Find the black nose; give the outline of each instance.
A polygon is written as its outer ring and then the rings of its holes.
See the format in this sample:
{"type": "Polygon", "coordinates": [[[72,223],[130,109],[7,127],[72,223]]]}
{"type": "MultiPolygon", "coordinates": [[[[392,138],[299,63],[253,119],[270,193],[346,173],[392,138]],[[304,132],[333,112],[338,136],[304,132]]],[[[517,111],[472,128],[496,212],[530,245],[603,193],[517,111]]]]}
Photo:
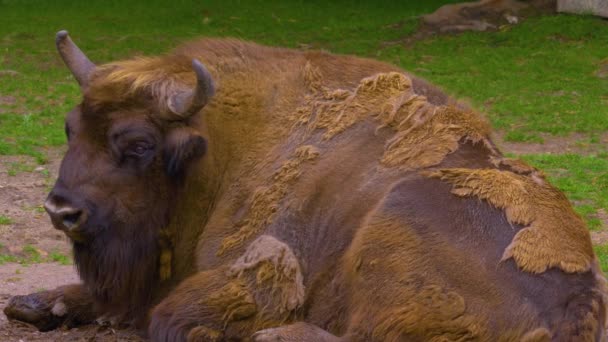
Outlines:
{"type": "Polygon", "coordinates": [[[86,210],[74,205],[60,196],[55,196],[52,191],[43,205],[49,215],[55,228],[65,231],[69,235],[77,232],[79,228],[87,219],[87,214],[86,210]]]}

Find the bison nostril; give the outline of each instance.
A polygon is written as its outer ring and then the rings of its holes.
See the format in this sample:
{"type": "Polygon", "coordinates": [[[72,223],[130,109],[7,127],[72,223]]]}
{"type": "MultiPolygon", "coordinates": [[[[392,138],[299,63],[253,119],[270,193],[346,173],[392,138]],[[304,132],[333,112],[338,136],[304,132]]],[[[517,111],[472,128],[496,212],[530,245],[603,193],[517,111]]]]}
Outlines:
{"type": "Polygon", "coordinates": [[[87,214],[85,210],[72,207],[71,206],[57,205],[51,200],[47,200],[44,205],[44,207],[48,213],[56,228],[63,230],[67,232],[76,230],[81,224],[85,222],[87,218],[87,214]]]}
{"type": "Polygon", "coordinates": [[[65,227],[69,229],[73,229],[75,227],[80,223],[80,219],[82,215],[82,210],[75,211],[77,212],[65,214],[63,217],[62,222],[65,227]]]}

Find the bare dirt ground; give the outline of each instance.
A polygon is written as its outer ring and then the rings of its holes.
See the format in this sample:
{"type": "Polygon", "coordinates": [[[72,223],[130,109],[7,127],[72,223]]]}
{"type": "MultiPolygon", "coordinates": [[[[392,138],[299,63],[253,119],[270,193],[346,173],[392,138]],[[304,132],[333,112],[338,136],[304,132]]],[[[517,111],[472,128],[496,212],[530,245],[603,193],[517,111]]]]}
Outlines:
{"type": "Polygon", "coordinates": [[[65,254],[69,253],[69,246],[63,234],[52,227],[48,218],[42,207],[46,195],[56,176],[61,156],[64,152],[58,149],[48,151],[49,162],[43,166],[37,166],[31,158],[20,156],[3,156],[0,160],[0,214],[9,218],[12,222],[7,225],[0,225],[0,253],[16,255],[22,254],[22,248],[27,245],[33,246],[43,257],[54,251],[65,254]],[[27,169],[34,172],[23,172],[27,169]]]}
{"type": "Polygon", "coordinates": [[[545,134],[541,134],[544,143],[532,143],[510,142],[504,141],[504,135],[500,132],[495,134],[495,141],[502,151],[512,153],[518,155],[527,154],[550,153],[560,154],[569,153],[588,155],[605,149],[605,146],[608,146],[608,133],[602,134],[595,143],[590,143],[588,135],[580,133],[574,133],[564,137],[558,137],[545,134]]]}
{"type": "MultiPolygon", "coordinates": [[[[28,257],[23,246],[29,246],[37,252],[42,260],[46,260],[52,252],[70,256],[71,248],[63,233],[53,228],[48,217],[42,208],[42,204],[56,177],[63,149],[47,150],[48,162],[45,166],[37,166],[31,157],[0,156],[0,214],[10,218],[11,224],[0,225],[0,255],[9,255],[17,257],[28,257]]],[[[0,265],[0,311],[4,308],[12,295],[23,295],[46,289],[52,289],[58,286],[78,282],[78,277],[73,265],[63,265],[51,262],[34,263],[29,265],[9,262],[0,265]]],[[[133,331],[117,330],[101,325],[91,325],[69,330],[63,329],[44,333],[38,332],[36,328],[20,322],[9,322],[4,314],[0,312],[0,341],[5,342],[52,341],[142,341],[133,331]]]]}

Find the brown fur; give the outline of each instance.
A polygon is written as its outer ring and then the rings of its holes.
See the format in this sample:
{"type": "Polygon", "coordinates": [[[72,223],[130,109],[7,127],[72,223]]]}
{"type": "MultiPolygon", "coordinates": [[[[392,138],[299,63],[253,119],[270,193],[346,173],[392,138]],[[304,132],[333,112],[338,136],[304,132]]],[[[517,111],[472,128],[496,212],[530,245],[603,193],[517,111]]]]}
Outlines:
{"type": "Polygon", "coordinates": [[[485,322],[465,312],[466,304],[463,297],[439,284],[428,281],[420,276],[416,268],[426,268],[428,263],[423,262],[425,255],[417,253],[424,244],[423,240],[405,233],[403,225],[393,218],[375,217],[358,233],[345,258],[345,266],[349,282],[353,284],[355,300],[351,300],[352,319],[350,324],[355,327],[374,327],[367,331],[354,331],[365,340],[373,341],[434,340],[488,340],[489,337],[483,328],[485,322]],[[375,295],[371,304],[360,299],[360,295],[379,294],[382,290],[391,293],[390,297],[375,295]],[[378,283],[375,274],[391,274],[395,276],[378,283]]]}
{"type": "Polygon", "coordinates": [[[272,186],[257,189],[253,196],[251,207],[248,217],[239,224],[239,230],[235,233],[225,238],[218,252],[219,255],[223,254],[225,251],[238,245],[260,231],[263,227],[268,225],[272,220],[280,201],[287,193],[289,184],[296,180],[300,174],[299,166],[304,162],[313,160],[318,156],[319,152],[312,146],[301,146],[295,152],[293,158],[284,163],[278,171],[272,176],[272,186]]]}
{"type": "Polygon", "coordinates": [[[528,272],[540,273],[551,267],[558,267],[567,272],[583,272],[589,270],[594,256],[588,232],[583,221],[572,209],[564,195],[543,181],[505,171],[492,170],[445,169],[427,174],[453,184],[453,193],[459,196],[476,196],[505,211],[508,220],[514,224],[521,224],[527,227],[519,231],[512,242],[503,253],[503,260],[514,258],[519,267],[528,272]]]}
{"type": "MultiPolygon", "coordinates": [[[[490,129],[482,117],[429,84],[385,63],[352,57],[265,47],[234,40],[208,39],[184,45],[168,55],[120,61],[97,67],[84,93],[83,104],[68,115],[69,148],[50,198],[85,207],[90,214],[79,242],[75,240],[75,257],[83,282],[78,293],[89,293],[100,314],[118,314],[125,323],[149,310],[148,331],[153,341],[253,339],[259,341],[271,339],[331,341],[474,340],[496,341],[599,340],[604,334],[607,287],[595,262],[588,233],[564,197],[540,173],[524,163],[503,158],[489,139],[490,129]],[[191,118],[168,112],[167,99],[194,86],[191,59],[199,58],[212,74],[218,90],[209,104],[191,118]],[[132,147],[144,141],[149,148],[141,157],[134,157],[132,147]]],[[[34,312],[58,325],[62,320],[49,313],[57,296],[50,296],[34,312]]],[[[28,321],[23,308],[9,303],[11,315],[28,321]]],[[[75,292],[56,289],[66,297],[75,292]]]]}

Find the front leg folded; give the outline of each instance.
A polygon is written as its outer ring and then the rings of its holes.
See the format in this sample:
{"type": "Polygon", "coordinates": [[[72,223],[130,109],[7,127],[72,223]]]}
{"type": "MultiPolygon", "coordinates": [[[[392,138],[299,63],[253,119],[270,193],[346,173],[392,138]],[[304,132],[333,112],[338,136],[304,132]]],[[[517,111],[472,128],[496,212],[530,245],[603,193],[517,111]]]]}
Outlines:
{"type": "Polygon", "coordinates": [[[304,302],[305,289],[303,283],[303,276],[298,261],[289,246],[271,236],[264,235],[252,242],[243,255],[231,265],[199,273],[185,280],[164,300],[154,309],[149,329],[150,338],[154,341],[213,341],[248,338],[253,333],[262,329],[283,324],[292,320],[297,310],[304,302]]]}
{"type": "Polygon", "coordinates": [[[97,316],[93,308],[93,299],[87,290],[80,284],[73,284],[59,287],[53,290],[43,291],[22,296],[14,296],[9,300],[8,305],[4,308],[4,312],[8,318],[25,322],[34,325],[41,331],[47,331],[52,330],[64,324],[70,327],[89,323],[95,320],[97,316]]]}
{"type": "Polygon", "coordinates": [[[153,310],[149,327],[149,335],[152,341],[218,341],[223,340],[226,326],[253,316],[257,313],[256,303],[245,282],[228,276],[226,267],[199,273],[185,280],[166,298],[153,310]]]}

